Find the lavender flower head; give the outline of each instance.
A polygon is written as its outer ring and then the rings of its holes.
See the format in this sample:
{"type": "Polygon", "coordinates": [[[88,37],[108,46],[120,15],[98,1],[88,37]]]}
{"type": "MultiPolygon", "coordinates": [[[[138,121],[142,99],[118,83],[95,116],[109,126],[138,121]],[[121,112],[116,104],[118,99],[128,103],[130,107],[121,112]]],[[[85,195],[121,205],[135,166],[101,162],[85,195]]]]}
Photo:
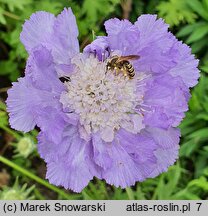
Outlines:
{"type": "Polygon", "coordinates": [[[193,56],[189,47],[176,39],[168,30],[168,25],[161,19],[157,19],[156,15],[143,15],[133,24],[127,20],[111,19],[105,22],[107,36],[100,36],[84,49],[83,53],[79,52],[78,31],[75,18],[70,8],[65,10],[56,17],[52,14],[45,12],[34,13],[25,23],[20,37],[29,55],[25,72],[25,77],[19,79],[8,92],[7,103],[11,127],[24,132],[30,131],[37,125],[41,130],[38,136],[38,151],[47,164],[47,171],[46,178],[53,184],[78,192],[84,188],[93,177],[105,179],[107,183],[123,188],[133,185],[138,181],[143,181],[148,178],[152,178],[167,170],[170,165],[174,164],[178,156],[180,131],[176,128],[184,117],[184,113],[188,110],[189,88],[197,84],[199,73],[197,67],[199,62],[193,56]],[[116,73],[105,68],[108,62],[115,55],[121,56],[138,55],[140,59],[128,62],[134,67],[135,75],[132,80],[124,76],[122,72],[116,73]],[[65,82],[61,81],[60,77],[65,77],[65,82]]]}

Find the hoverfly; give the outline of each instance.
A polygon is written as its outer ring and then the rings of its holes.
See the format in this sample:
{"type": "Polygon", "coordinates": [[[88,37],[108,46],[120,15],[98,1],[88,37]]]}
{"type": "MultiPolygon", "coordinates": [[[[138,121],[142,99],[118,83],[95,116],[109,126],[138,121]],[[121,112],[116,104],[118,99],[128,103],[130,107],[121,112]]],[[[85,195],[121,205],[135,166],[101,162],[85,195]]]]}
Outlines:
{"type": "Polygon", "coordinates": [[[115,55],[111,57],[107,63],[106,67],[108,71],[109,70],[117,72],[115,73],[117,74],[121,72],[122,72],[125,77],[129,76],[129,79],[132,79],[135,75],[134,67],[132,65],[129,61],[130,60],[136,60],[140,58],[141,57],[137,55],[119,56],[115,55]]]}

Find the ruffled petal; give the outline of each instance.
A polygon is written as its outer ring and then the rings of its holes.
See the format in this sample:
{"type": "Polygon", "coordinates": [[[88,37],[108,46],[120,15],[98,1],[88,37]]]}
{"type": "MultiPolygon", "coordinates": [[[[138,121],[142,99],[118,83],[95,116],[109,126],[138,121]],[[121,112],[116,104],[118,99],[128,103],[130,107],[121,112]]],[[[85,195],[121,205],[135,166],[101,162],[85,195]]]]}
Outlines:
{"type": "Polygon", "coordinates": [[[77,137],[78,137],[77,128],[68,124],[64,129],[64,131],[66,132],[62,133],[62,140],[60,141],[56,141],[51,139],[51,134],[46,132],[40,132],[38,136],[38,150],[42,158],[47,162],[55,161],[57,157],[58,159],[61,157],[65,155],[73,141],[77,141],[73,139],[77,137]]]}
{"type": "Polygon", "coordinates": [[[140,59],[136,61],[134,61],[134,66],[137,72],[138,71],[145,71],[158,74],[163,73],[165,73],[170,69],[176,65],[176,64],[173,57],[171,53],[167,52],[164,52],[156,46],[154,46],[153,44],[148,47],[145,47],[145,48],[141,50],[136,52],[135,50],[134,55],[135,53],[140,56],[140,59]]]}
{"type": "Polygon", "coordinates": [[[113,159],[109,157],[109,152],[108,154],[110,147],[111,149],[111,143],[108,143],[104,142],[100,135],[101,134],[93,134],[92,138],[93,150],[93,159],[97,165],[98,165],[104,169],[107,169],[111,167],[113,159]]]}
{"type": "Polygon", "coordinates": [[[120,55],[139,55],[141,59],[133,61],[136,71],[143,71],[157,73],[162,73],[166,72],[170,69],[176,65],[175,58],[177,53],[173,52],[171,48],[174,44],[175,40],[172,38],[172,34],[168,32],[168,25],[164,23],[163,19],[157,19],[157,15],[143,15],[138,18],[134,25],[127,20],[120,20],[116,18],[109,20],[105,22],[105,26],[107,34],[107,37],[102,37],[102,39],[97,39],[85,49],[89,52],[93,50],[93,52],[104,54],[105,52],[103,45],[108,48],[108,51],[120,50],[120,55]]]}
{"type": "Polygon", "coordinates": [[[50,139],[49,140],[50,135],[48,136],[47,137],[46,133],[40,132],[37,138],[38,140],[38,146],[37,144],[38,151],[40,155],[40,157],[44,159],[46,163],[47,162],[53,161],[55,160],[57,156],[56,151],[58,147],[58,144],[54,142],[50,139]]]}
{"type": "Polygon", "coordinates": [[[96,40],[95,40],[90,44],[85,47],[83,51],[84,53],[93,54],[101,61],[104,61],[108,56],[109,58],[110,53],[110,49],[107,39],[107,37],[103,36],[99,36],[101,37],[97,37],[96,40]]]}
{"type": "Polygon", "coordinates": [[[116,18],[112,19],[111,19],[105,22],[105,26],[107,34],[108,34],[107,39],[110,46],[111,50],[120,50],[122,55],[127,55],[136,54],[134,50],[134,47],[136,43],[139,43],[140,38],[138,29],[129,21],[127,20],[120,20],[116,18]]]}
{"type": "Polygon", "coordinates": [[[181,77],[181,78],[187,87],[192,87],[196,85],[198,81],[199,75],[199,71],[197,67],[199,62],[199,60],[195,59],[194,55],[191,55],[191,50],[187,45],[182,43],[183,42],[178,42],[175,38],[176,42],[172,49],[175,50],[177,50],[178,53],[177,58],[177,63],[174,67],[170,69],[169,73],[174,77],[181,77]]]}
{"type": "Polygon", "coordinates": [[[145,161],[149,159],[153,156],[153,152],[155,151],[156,147],[154,140],[144,131],[146,130],[142,130],[139,134],[133,134],[123,129],[120,129],[117,135],[117,139],[119,139],[120,144],[124,147],[129,154],[136,154],[141,158],[140,162],[145,161]]]}
{"type": "Polygon", "coordinates": [[[187,102],[189,98],[189,90],[184,85],[180,78],[174,78],[168,75],[153,77],[151,81],[147,85],[147,90],[144,97],[144,104],[148,107],[148,111],[144,112],[144,122],[146,125],[158,127],[163,128],[167,128],[171,126],[178,126],[181,121],[184,117],[184,112],[188,110],[187,102]]]}
{"type": "Polygon", "coordinates": [[[144,127],[145,129],[145,125],[143,123],[143,116],[141,115],[135,114],[131,114],[129,115],[131,119],[131,123],[125,125],[125,122],[123,126],[123,124],[121,124],[121,127],[125,129],[127,131],[131,133],[136,134],[140,132],[144,127]]]}
{"type": "Polygon", "coordinates": [[[59,80],[58,75],[55,69],[54,60],[50,50],[49,50],[45,47],[41,45],[39,46],[34,48],[31,52],[31,54],[27,62],[25,74],[31,78],[35,86],[40,89],[52,92],[59,94],[64,90],[64,86],[62,82],[59,80]]]}
{"type": "MultiPolygon", "coordinates": [[[[52,56],[49,50],[42,46],[38,46],[40,47],[34,49],[27,63],[26,72],[26,77],[18,79],[18,82],[14,83],[12,88],[8,92],[8,98],[7,100],[8,110],[10,117],[10,122],[11,126],[15,129],[20,130],[27,132],[33,129],[37,123],[42,129],[47,128],[51,130],[53,129],[48,124],[52,122],[52,118],[55,124],[61,122],[56,120],[57,114],[53,116],[48,116],[48,107],[52,108],[60,113],[62,107],[59,101],[60,94],[64,89],[63,83],[61,83],[55,70],[52,56]]],[[[56,112],[52,112],[49,114],[53,114],[56,112]]]]}
{"type": "MultiPolygon", "coordinates": [[[[88,166],[85,160],[87,153],[86,145],[82,144],[76,146],[79,150],[75,157],[64,157],[56,160],[52,162],[47,163],[47,172],[46,177],[49,181],[50,183],[58,186],[62,186],[66,189],[70,189],[74,191],[75,192],[81,192],[81,190],[85,187],[86,187],[89,182],[93,177],[93,175],[90,171],[88,166]]],[[[72,155],[75,152],[71,152],[72,155]]]]}
{"type": "MultiPolygon", "coordinates": [[[[59,70],[62,68],[57,65],[71,65],[71,59],[75,54],[79,53],[79,45],[77,37],[78,37],[78,30],[75,17],[72,12],[71,8],[65,8],[60,15],[57,16],[57,18],[52,14],[45,12],[39,12],[32,14],[29,20],[27,20],[23,26],[23,30],[20,36],[20,38],[29,54],[36,47],[42,45],[46,47],[51,50],[52,50],[52,54],[54,58],[54,62],[56,63],[59,70]]],[[[59,71],[60,75],[66,73],[59,71]]]]}
{"type": "Polygon", "coordinates": [[[116,144],[117,145],[112,144],[111,149],[109,153],[110,158],[113,160],[111,168],[107,169],[103,171],[102,176],[106,181],[109,184],[114,185],[117,187],[121,186],[120,187],[124,188],[128,186],[134,185],[136,181],[139,178],[136,176],[141,176],[139,180],[143,180],[141,173],[139,169],[134,162],[131,157],[120,145],[116,144]]]}
{"type": "Polygon", "coordinates": [[[140,171],[139,175],[137,178],[137,180],[141,181],[141,179],[145,178],[152,172],[154,164],[156,163],[156,157],[154,156],[154,152],[157,148],[157,146],[151,136],[144,130],[142,130],[139,134],[135,134],[135,135],[126,131],[122,129],[123,130],[120,130],[117,136],[122,146],[131,157],[138,167],[140,171]]]}
{"type": "Polygon", "coordinates": [[[160,18],[160,19],[157,20],[157,15],[141,15],[135,23],[135,25],[138,29],[140,34],[140,41],[139,48],[142,49],[146,47],[150,47],[152,45],[157,45],[159,48],[164,50],[165,51],[166,51],[171,47],[172,43],[170,40],[170,38],[168,36],[168,24],[164,23],[164,20],[160,18]]]}
{"type": "Polygon", "coordinates": [[[156,159],[153,153],[156,148],[155,144],[151,138],[147,136],[143,133],[135,135],[128,132],[122,129],[117,134],[113,142],[107,149],[109,157],[112,160],[111,165],[108,169],[104,169],[102,173],[102,177],[106,180],[107,183],[115,185],[116,187],[120,186],[124,188],[128,186],[134,185],[136,181],[143,181],[153,170],[153,166],[156,162],[156,159]]]}
{"type": "Polygon", "coordinates": [[[62,13],[58,15],[56,21],[55,19],[54,28],[54,41],[53,48],[54,46],[53,52],[54,58],[57,64],[64,64],[69,63],[70,65],[70,60],[75,54],[79,53],[79,45],[77,37],[78,37],[78,30],[76,22],[76,19],[71,9],[71,8],[66,9],[66,7],[62,12],[62,13]]]}
{"type": "Polygon", "coordinates": [[[37,126],[40,127],[41,131],[47,133],[50,137],[51,141],[56,142],[60,142],[62,138],[63,132],[65,128],[68,124],[65,120],[65,118],[67,118],[61,109],[55,109],[52,107],[47,107],[43,109],[42,109],[36,122],[37,122],[37,126]]]}
{"type": "Polygon", "coordinates": [[[163,19],[157,19],[157,15],[141,15],[135,23],[135,25],[138,29],[140,34],[140,44],[135,44],[135,49],[140,56],[140,59],[136,62],[135,67],[140,71],[147,71],[155,73],[162,73],[166,72],[175,65],[175,56],[174,58],[175,53],[169,52],[174,43],[174,41],[171,35],[168,31],[168,25],[164,23],[163,19]]]}
{"type": "Polygon", "coordinates": [[[64,140],[60,143],[59,148],[60,150],[57,151],[57,157],[53,160],[49,161],[47,164],[47,172],[46,176],[50,183],[58,186],[62,186],[66,189],[71,189],[76,192],[80,192],[88,183],[94,176],[99,176],[99,168],[92,162],[91,158],[92,154],[92,150],[91,145],[84,140],[80,138],[77,128],[73,126],[69,126],[66,131],[64,140]],[[73,133],[73,135],[70,134],[73,133]]]}
{"type": "Polygon", "coordinates": [[[157,159],[157,162],[156,167],[149,177],[153,178],[157,176],[163,172],[166,172],[170,166],[174,164],[178,158],[179,150],[179,145],[177,145],[169,149],[158,149],[155,151],[155,155],[157,159]]]}
{"type": "Polygon", "coordinates": [[[179,129],[173,128],[167,129],[169,130],[164,130],[157,128],[148,128],[147,130],[148,132],[153,138],[157,145],[157,149],[154,153],[157,159],[157,162],[153,172],[151,173],[149,177],[155,177],[161,173],[167,171],[168,167],[174,164],[176,160],[178,157],[179,144],[180,138],[180,133],[179,129]]]}
{"type": "Polygon", "coordinates": [[[57,101],[53,99],[55,98],[53,94],[49,92],[40,90],[34,87],[31,78],[27,77],[23,77],[25,78],[20,78],[19,77],[18,82],[13,83],[13,87],[9,90],[8,91],[8,98],[6,102],[7,104],[7,109],[9,113],[9,121],[12,128],[26,132],[30,131],[31,130],[35,127],[39,113],[40,113],[42,108],[49,106],[56,107],[57,105],[57,101]]]}
{"type": "Polygon", "coordinates": [[[54,31],[53,27],[54,25],[55,20],[55,16],[52,14],[47,12],[39,11],[41,12],[37,12],[31,15],[30,19],[26,21],[24,25],[23,24],[23,29],[20,35],[20,39],[21,41],[24,45],[27,51],[29,52],[35,47],[40,45],[41,44],[49,45],[52,39],[54,31]]]}

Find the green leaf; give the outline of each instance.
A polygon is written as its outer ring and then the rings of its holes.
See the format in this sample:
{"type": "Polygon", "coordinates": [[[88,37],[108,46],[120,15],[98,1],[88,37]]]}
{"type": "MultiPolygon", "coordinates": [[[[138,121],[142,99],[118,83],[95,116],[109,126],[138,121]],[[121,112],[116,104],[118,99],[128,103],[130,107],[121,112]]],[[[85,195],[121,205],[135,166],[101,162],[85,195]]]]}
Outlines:
{"type": "Polygon", "coordinates": [[[200,151],[200,149],[197,151],[200,153],[198,157],[197,158],[197,159],[194,164],[195,169],[194,176],[195,177],[197,178],[203,175],[205,168],[207,168],[208,156],[206,155],[208,155],[206,151],[204,149],[200,151]]]}
{"type": "Polygon", "coordinates": [[[203,5],[205,8],[205,10],[208,10],[208,0],[201,0],[203,1],[203,5]]]}
{"type": "Polygon", "coordinates": [[[0,110],[0,128],[4,126],[8,125],[8,117],[6,113],[6,112],[0,110]]]}
{"type": "Polygon", "coordinates": [[[1,4],[2,3],[8,4],[7,5],[9,9],[9,10],[13,12],[15,8],[22,10],[24,9],[24,7],[32,2],[31,0],[0,0],[1,4]]]}
{"type": "Polygon", "coordinates": [[[130,200],[134,200],[135,199],[133,190],[130,188],[132,187],[128,187],[125,189],[128,196],[129,201],[130,200]]]}
{"type": "Polygon", "coordinates": [[[8,75],[11,81],[16,81],[20,74],[18,70],[18,66],[17,63],[10,60],[6,61],[1,61],[0,64],[0,75],[8,75]]]}
{"type": "MultiPolygon", "coordinates": [[[[197,114],[203,110],[208,111],[208,100],[207,96],[208,92],[208,87],[207,82],[208,84],[208,77],[207,77],[202,74],[201,73],[200,81],[199,79],[199,84],[193,89],[192,93],[192,97],[189,103],[190,109],[192,112],[196,112],[197,114]]],[[[194,116],[193,117],[194,119],[194,116]]]]}
{"type": "Polygon", "coordinates": [[[207,39],[205,36],[204,38],[196,42],[191,45],[192,51],[192,53],[196,53],[202,50],[202,49],[207,47],[207,39]]]}
{"type": "Polygon", "coordinates": [[[127,193],[123,193],[122,189],[120,188],[113,187],[113,190],[114,192],[111,198],[113,200],[128,200],[128,198],[127,193]]]}
{"type": "Polygon", "coordinates": [[[16,64],[13,62],[9,60],[10,61],[1,61],[0,64],[0,75],[6,75],[11,73],[16,70],[17,70],[17,64],[16,64]]]}
{"type": "Polygon", "coordinates": [[[146,199],[145,196],[144,192],[143,192],[141,187],[138,183],[137,185],[135,194],[136,200],[145,200],[146,199]]]}
{"type": "Polygon", "coordinates": [[[208,183],[207,179],[203,176],[202,175],[199,179],[191,180],[193,181],[189,182],[188,187],[193,187],[193,186],[203,189],[204,191],[208,191],[208,183]]]}
{"type": "Polygon", "coordinates": [[[197,28],[193,31],[193,32],[189,37],[187,40],[187,43],[192,43],[199,40],[205,36],[208,32],[208,24],[205,25],[197,28]]]}
{"type": "Polygon", "coordinates": [[[207,24],[206,22],[199,22],[197,23],[192,24],[188,25],[187,25],[180,30],[177,34],[178,37],[183,37],[188,35],[196,29],[207,24]]]}
{"type": "Polygon", "coordinates": [[[3,103],[0,99],[0,110],[5,111],[6,111],[6,107],[5,103],[3,103]]]}
{"type": "Polygon", "coordinates": [[[208,177],[208,167],[204,169],[203,174],[204,175],[208,177]]]}
{"type": "Polygon", "coordinates": [[[203,128],[201,129],[196,131],[189,135],[188,138],[192,139],[195,138],[200,139],[198,140],[204,139],[208,139],[208,128],[203,128]]]}
{"type": "Polygon", "coordinates": [[[168,181],[166,185],[166,189],[170,195],[173,194],[176,187],[179,181],[181,174],[181,169],[179,165],[179,163],[177,163],[177,164],[171,167],[170,168],[167,174],[167,177],[168,181]]]}
{"type": "Polygon", "coordinates": [[[190,140],[182,144],[182,145],[180,149],[180,156],[190,157],[193,152],[195,151],[193,150],[196,150],[198,146],[198,142],[194,142],[194,140],[190,140]]]}
{"type": "Polygon", "coordinates": [[[93,200],[93,196],[92,198],[85,190],[82,191],[82,195],[84,199],[85,200],[93,200]]]}
{"type": "Polygon", "coordinates": [[[191,7],[191,9],[197,13],[206,20],[208,20],[208,14],[204,7],[204,6],[200,1],[196,0],[186,0],[187,4],[191,7]]]}
{"type": "Polygon", "coordinates": [[[98,17],[105,18],[106,15],[113,11],[117,3],[118,5],[119,1],[120,0],[101,0],[97,1],[91,0],[85,0],[83,4],[83,10],[82,10],[85,15],[86,13],[87,19],[88,21],[94,23],[97,21],[98,17]]]}
{"type": "Polygon", "coordinates": [[[208,121],[208,113],[204,113],[206,112],[202,113],[199,113],[196,117],[196,119],[201,119],[207,121],[208,121]]]}
{"type": "Polygon", "coordinates": [[[188,190],[186,187],[185,189],[178,192],[172,196],[172,199],[175,200],[175,199],[180,200],[200,200],[200,197],[193,193],[189,191],[188,190]]]}
{"type": "Polygon", "coordinates": [[[61,12],[63,8],[63,6],[59,1],[47,0],[47,1],[45,0],[43,1],[39,1],[39,3],[35,5],[35,8],[33,9],[37,10],[41,10],[45,11],[44,10],[49,12],[52,13],[57,14],[61,12]]]}
{"type": "Polygon", "coordinates": [[[4,11],[3,8],[0,7],[0,23],[4,25],[6,25],[6,20],[3,14],[4,11]]]}
{"type": "Polygon", "coordinates": [[[208,65],[203,65],[205,66],[201,66],[200,69],[204,72],[208,73],[208,65]]]}
{"type": "Polygon", "coordinates": [[[193,13],[193,11],[188,8],[186,2],[187,1],[177,0],[170,0],[166,2],[163,1],[159,4],[157,8],[160,16],[165,18],[166,22],[172,26],[176,25],[177,26],[182,22],[184,22],[193,23],[197,16],[193,13]]]}
{"type": "Polygon", "coordinates": [[[94,179],[96,180],[92,183],[91,181],[88,185],[83,191],[82,195],[87,199],[93,199],[97,200],[100,199],[104,199],[108,198],[108,195],[106,189],[106,184],[104,182],[97,179],[94,179]]]}
{"type": "Polygon", "coordinates": [[[176,187],[179,181],[181,174],[181,170],[179,163],[174,166],[170,167],[167,173],[162,174],[160,177],[159,182],[156,189],[155,188],[155,193],[153,197],[153,199],[170,199],[171,197],[174,193],[176,187]]]}

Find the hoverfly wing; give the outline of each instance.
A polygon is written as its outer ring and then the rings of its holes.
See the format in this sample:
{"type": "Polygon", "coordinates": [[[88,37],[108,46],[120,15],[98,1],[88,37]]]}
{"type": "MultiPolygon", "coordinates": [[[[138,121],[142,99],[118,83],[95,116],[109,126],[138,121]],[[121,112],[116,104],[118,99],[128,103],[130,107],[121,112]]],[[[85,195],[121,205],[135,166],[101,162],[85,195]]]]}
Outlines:
{"type": "Polygon", "coordinates": [[[127,56],[120,56],[117,61],[117,63],[124,61],[135,60],[139,59],[141,57],[138,55],[129,55],[127,56]]]}
{"type": "Polygon", "coordinates": [[[123,56],[129,58],[129,60],[136,60],[140,58],[140,56],[138,55],[130,55],[126,56],[123,56]]]}

